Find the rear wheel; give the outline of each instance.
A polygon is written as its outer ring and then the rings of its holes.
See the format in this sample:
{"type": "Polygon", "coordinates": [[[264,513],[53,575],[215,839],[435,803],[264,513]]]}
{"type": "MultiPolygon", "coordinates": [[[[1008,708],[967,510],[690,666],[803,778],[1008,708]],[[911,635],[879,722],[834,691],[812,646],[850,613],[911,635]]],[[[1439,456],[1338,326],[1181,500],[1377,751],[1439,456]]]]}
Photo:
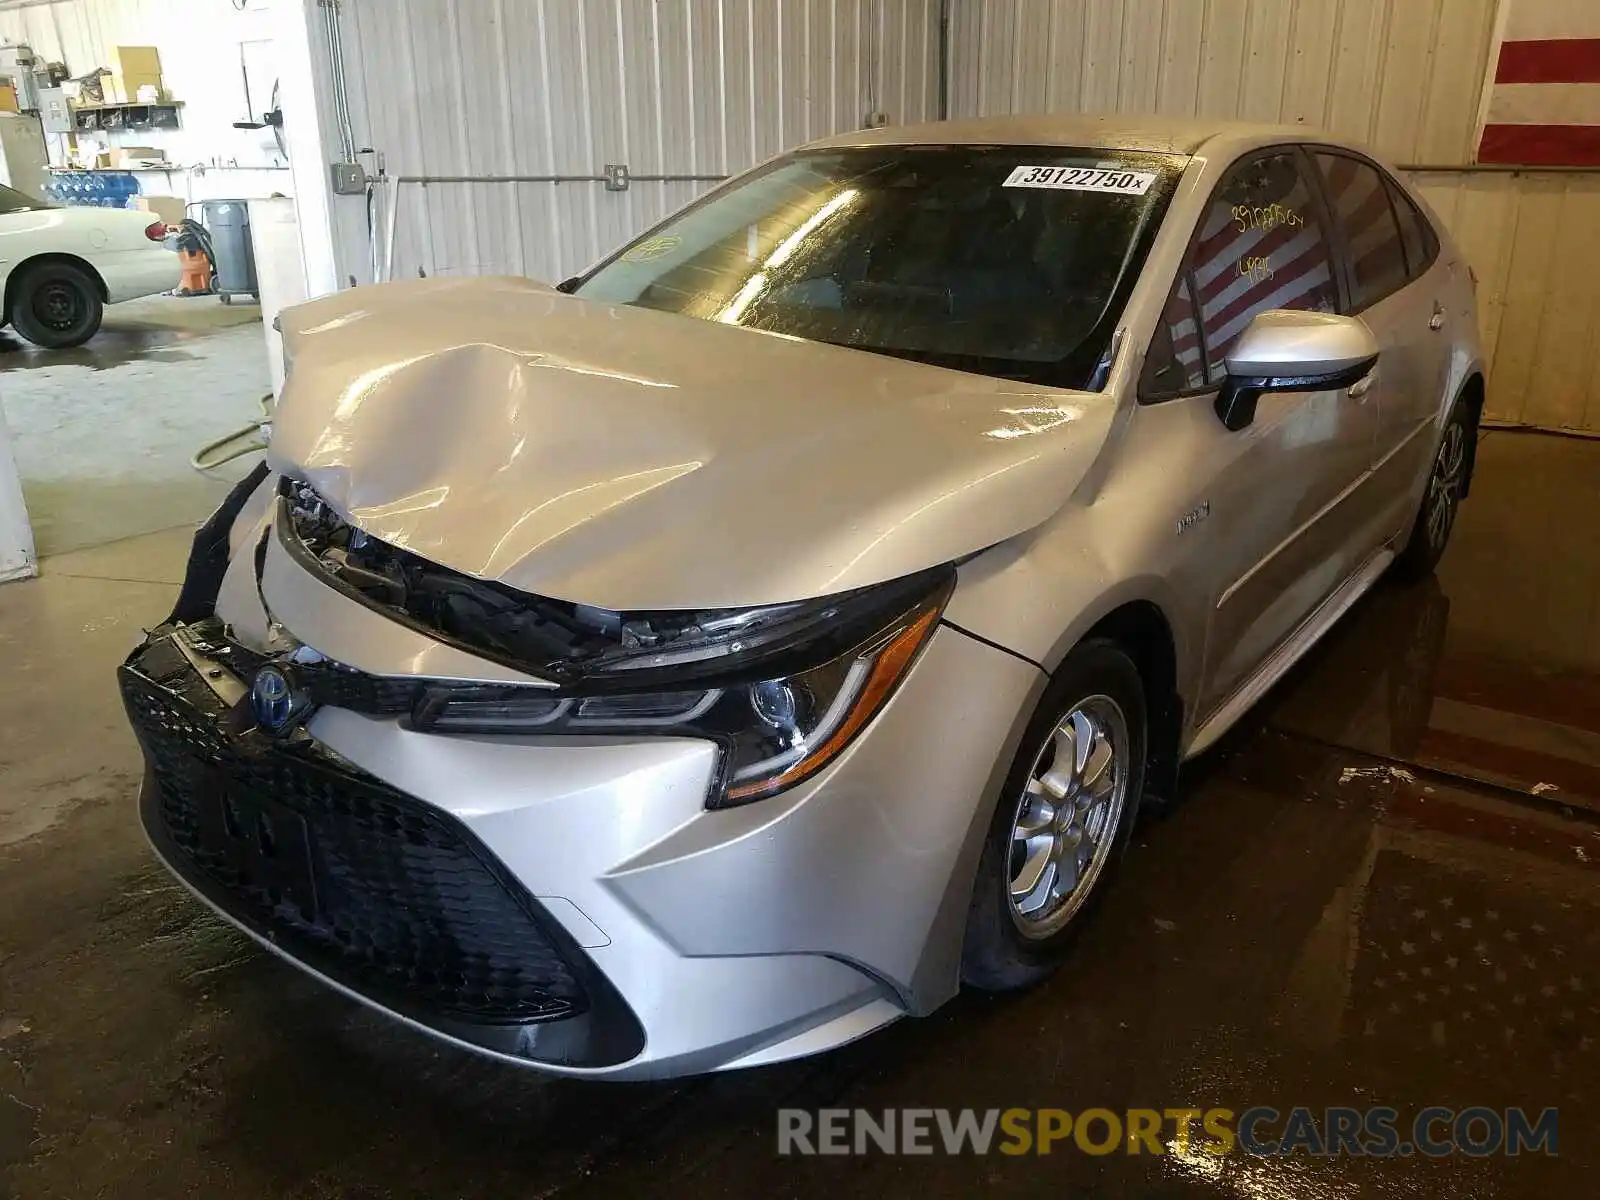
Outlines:
{"type": "Polygon", "coordinates": [[[82,345],[98,331],[103,317],[103,306],[97,282],[83,269],[70,263],[46,262],[27,269],[15,285],[9,317],[17,332],[29,341],[46,348],[59,349],[82,345]]]}
{"type": "Polygon", "coordinates": [[[1445,551],[1458,514],[1470,459],[1471,440],[1475,434],[1469,412],[1458,403],[1453,410],[1444,431],[1432,465],[1420,508],[1407,543],[1396,560],[1395,572],[1403,578],[1419,579],[1432,572],[1445,551]]]}
{"type": "Polygon", "coordinates": [[[1141,677],[1131,660],[1112,641],[1096,640],[1079,645],[1067,658],[1028,727],[993,819],[980,864],[968,921],[962,967],[963,982],[986,990],[1003,991],[1030,986],[1048,976],[1064,958],[1084,920],[1104,895],[1129,840],[1143,788],[1147,738],[1146,703],[1141,677]]]}

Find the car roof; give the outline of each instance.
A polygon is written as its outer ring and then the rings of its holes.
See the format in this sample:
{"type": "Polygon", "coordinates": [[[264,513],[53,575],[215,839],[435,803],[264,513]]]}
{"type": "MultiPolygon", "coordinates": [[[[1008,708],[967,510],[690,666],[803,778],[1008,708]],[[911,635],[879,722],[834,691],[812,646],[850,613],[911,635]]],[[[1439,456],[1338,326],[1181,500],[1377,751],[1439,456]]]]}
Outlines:
{"type": "Polygon", "coordinates": [[[1199,118],[1172,118],[1149,116],[1064,114],[1060,115],[1021,115],[958,120],[869,129],[839,135],[813,142],[806,148],[828,148],[909,145],[1054,145],[1113,150],[1132,150],[1191,155],[1206,147],[1215,153],[1278,141],[1329,141],[1330,136],[1314,128],[1199,118]]]}

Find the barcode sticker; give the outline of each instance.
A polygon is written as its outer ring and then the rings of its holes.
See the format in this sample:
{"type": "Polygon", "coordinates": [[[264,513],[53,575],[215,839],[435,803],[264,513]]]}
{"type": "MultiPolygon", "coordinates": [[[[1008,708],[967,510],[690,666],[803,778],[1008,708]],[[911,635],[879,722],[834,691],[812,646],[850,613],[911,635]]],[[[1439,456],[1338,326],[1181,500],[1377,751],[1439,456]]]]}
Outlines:
{"type": "Polygon", "coordinates": [[[1135,195],[1144,195],[1157,178],[1156,173],[1105,168],[1030,166],[1017,166],[1002,186],[1085,191],[1135,195]]]}

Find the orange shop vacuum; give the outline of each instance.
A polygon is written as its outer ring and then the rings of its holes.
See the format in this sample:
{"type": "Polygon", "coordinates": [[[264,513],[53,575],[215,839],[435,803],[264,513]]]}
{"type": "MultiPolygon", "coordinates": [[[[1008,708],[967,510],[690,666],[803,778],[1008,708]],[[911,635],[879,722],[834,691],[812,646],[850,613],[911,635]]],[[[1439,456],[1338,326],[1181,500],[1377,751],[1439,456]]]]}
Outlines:
{"type": "Polygon", "coordinates": [[[178,296],[197,296],[214,294],[213,280],[215,275],[214,253],[209,232],[203,224],[187,217],[178,228],[176,246],[181,272],[180,285],[171,294],[178,296]]]}

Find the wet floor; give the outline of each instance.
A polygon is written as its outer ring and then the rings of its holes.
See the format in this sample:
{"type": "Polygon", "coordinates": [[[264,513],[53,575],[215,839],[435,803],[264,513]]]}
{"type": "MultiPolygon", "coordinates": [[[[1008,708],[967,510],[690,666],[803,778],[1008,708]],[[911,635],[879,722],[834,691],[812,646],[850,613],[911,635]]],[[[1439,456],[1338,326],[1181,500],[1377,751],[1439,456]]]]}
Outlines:
{"type": "Polygon", "coordinates": [[[1415,589],[1379,589],[1359,619],[1344,622],[1320,645],[1298,674],[1301,684],[1280,690],[1274,720],[1281,727],[1319,740],[1496,784],[1555,803],[1600,810],[1600,525],[1587,516],[1600,510],[1600,442],[1492,432],[1480,444],[1480,476],[1437,580],[1415,589]]]}
{"type": "Polygon", "coordinates": [[[207,475],[194,471],[189,459],[204,444],[260,418],[259,398],[270,388],[266,346],[257,305],[222,306],[214,296],[184,299],[154,296],[107,307],[103,328],[83,347],[48,352],[0,330],[0,401],[10,433],[39,554],[56,554],[203,519],[240,474],[232,466],[207,475]]]}
{"type": "Polygon", "coordinates": [[[19,370],[57,366],[83,366],[97,371],[112,369],[137,361],[188,361],[194,359],[193,344],[219,331],[260,322],[258,305],[221,305],[216,297],[164,297],[158,296],[107,307],[101,330],[85,345],[65,350],[48,350],[32,344],[9,328],[0,330],[0,369],[19,370]]]}
{"type": "Polygon", "coordinates": [[[1497,433],[1483,443],[1482,476],[1437,584],[1381,587],[1261,710],[1190,774],[1173,811],[1143,823],[1116,887],[1064,970],[1041,989],[1003,1001],[969,997],[816,1061],[659,1086],[554,1082],[436,1047],[316,988],[203,915],[152,865],[132,823],[135,759],[107,674],[140,625],[159,618],[184,547],[171,535],[51,561],[42,580],[0,596],[0,1050],[0,1197],[461,1197],[974,1195],[1307,1197],[1592,1195],[1600,1101],[1600,822],[1580,771],[1600,768],[1589,741],[1600,674],[1600,545],[1567,514],[1594,511],[1600,445],[1497,433]],[[1047,1156],[788,1158],[776,1154],[778,1108],[1275,1109],[1378,1106],[1412,1117],[1426,1106],[1559,1109],[1559,1155],[1366,1158],[1187,1153],[1093,1155],[1065,1141],[1047,1156]]]}

